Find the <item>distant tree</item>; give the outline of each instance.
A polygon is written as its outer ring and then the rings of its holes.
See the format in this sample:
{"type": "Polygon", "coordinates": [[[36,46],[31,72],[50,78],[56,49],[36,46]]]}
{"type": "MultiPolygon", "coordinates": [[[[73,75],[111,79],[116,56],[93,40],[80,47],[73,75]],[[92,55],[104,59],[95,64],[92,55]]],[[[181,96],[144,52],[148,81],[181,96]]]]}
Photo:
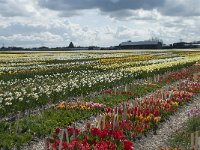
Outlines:
{"type": "Polygon", "coordinates": [[[74,48],[74,45],[71,41],[68,47],[70,48],[74,48]]]}

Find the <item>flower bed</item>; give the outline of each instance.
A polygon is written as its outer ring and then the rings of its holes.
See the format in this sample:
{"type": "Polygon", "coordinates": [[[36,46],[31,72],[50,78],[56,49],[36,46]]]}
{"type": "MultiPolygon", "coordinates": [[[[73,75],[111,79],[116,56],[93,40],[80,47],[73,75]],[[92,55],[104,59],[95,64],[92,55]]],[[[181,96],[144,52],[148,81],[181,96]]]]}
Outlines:
{"type": "Polygon", "coordinates": [[[70,102],[66,102],[64,101],[55,105],[53,105],[51,106],[57,109],[66,110],[73,109],[84,110],[97,109],[101,109],[107,106],[105,106],[105,105],[97,103],[89,102],[82,101],[70,102]]]}
{"type": "MultiPolygon", "coordinates": [[[[190,66],[200,59],[198,55],[194,57],[194,56],[179,57],[176,53],[167,55],[159,54],[149,53],[148,55],[132,56],[134,54],[128,54],[118,58],[116,60],[111,57],[110,60],[117,64],[117,69],[112,67],[108,69],[97,67],[100,64],[106,64],[91,59],[81,59],[71,60],[52,60],[49,55],[47,60],[41,57],[38,61],[36,56],[33,58],[24,58],[21,60],[11,59],[7,59],[0,63],[5,64],[8,62],[15,66],[19,65],[18,69],[4,71],[0,76],[1,79],[0,84],[1,88],[0,95],[0,117],[4,117],[11,114],[14,114],[19,111],[24,111],[28,109],[34,109],[50,102],[55,103],[60,100],[65,99],[71,96],[79,96],[82,94],[86,95],[91,92],[95,92],[129,83],[138,78],[146,78],[154,76],[156,74],[162,74],[165,72],[177,70],[190,66]],[[123,60],[121,65],[119,66],[118,60],[123,60]],[[38,64],[33,66],[32,61],[38,64]],[[150,61],[151,58],[155,58],[153,62],[150,61]],[[24,64],[17,64],[20,63],[24,62],[24,64]],[[167,60],[169,62],[162,62],[167,60]],[[132,63],[137,65],[131,65],[132,63]],[[166,57],[166,59],[161,58],[166,57]]],[[[97,54],[97,58],[102,57],[97,54]]],[[[114,58],[117,54],[112,54],[114,58]]],[[[106,66],[111,66],[107,62],[106,66]]],[[[199,66],[195,67],[199,69],[199,66]]]]}
{"type": "MultiPolygon", "coordinates": [[[[131,102],[120,104],[114,109],[110,108],[106,108],[103,116],[98,118],[98,123],[96,127],[92,127],[87,124],[86,130],[82,132],[74,132],[79,130],[74,127],[73,130],[74,134],[68,133],[70,129],[61,129],[57,128],[48,140],[50,144],[51,149],[55,149],[59,147],[63,149],[122,149],[129,150],[133,149],[133,143],[131,142],[145,134],[150,130],[156,131],[159,121],[164,121],[167,117],[175,112],[182,105],[191,101],[194,93],[186,91],[164,91],[167,93],[161,93],[160,97],[164,98],[162,94],[166,95],[166,99],[153,98],[153,96],[147,97],[142,100],[135,100],[131,102]],[[63,132],[57,132],[61,130],[63,132]]],[[[189,82],[190,84],[180,86],[183,87],[182,88],[192,84],[189,82]]],[[[196,90],[195,92],[200,92],[196,90]]]]}
{"type": "MultiPolygon", "coordinates": [[[[19,120],[12,122],[5,122],[0,123],[2,129],[0,133],[1,137],[2,137],[0,146],[11,149],[15,143],[17,147],[20,146],[24,143],[31,140],[34,137],[43,137],[49,133],[49,130],[58,126],[63,127],[71,123],[80,119],[84,119],[102,112],[104,108],[98,109],[93,108],[91,109],[81,110],[79,106],[78,109],[54,109],[46,110],[42,113],[38,115],[32,115],[29,117],[25,117],[19,120]],[[17,125],[19,129],[16,130],[17,125]],[[22,134],[27,136],[21,136],[22,134]]],[[[87,98],[83,100],[85,101],[92,102],[97,104],[97,103],[106,105],[108,107],[115,107],[119,103],[125,102],[129,100],[132,96],[129,95],[130,91],[129,92],[121,91],[117,91],[116,95],[112,89],[111,92],[103,92],[104,94],[94,98],[87,98]]],[[[139,82],[133,85],[132,92],[133,97],[140,96],[151,92],[164,85],[166,85],[167,81],[173,82],[177,80],[170,79],[165,74],[164,77],[159,75],[159,82],[156,82],[157,85],[150,86],[145,84],[144,85],[139,82]]],[[[161,91],[157,91],[158,95],[162,98],[161,91]]]]}
{"type": "MultiPolygon", "coordinates": [[[[33,64],[24,63],[29,67],[22,66],[24,69],[11,70],[11,74],[6,72],[0,76],[5,78],[0,83],[2,91],[0,93],[0,116],[5,116],[11,113],[15,115],[18,110],[22,112],[29,109],[33,109],[51,102],[55,103],[61,100],[65,99],[69,96],[80,96],[81,93],[85,95],[92,92],[102,91],[98,97],[90,97],[83,100],[88,102],[66,103],[67,102],[60,103],[54,106],[57,109],[51,109],[40,112],[36,115],[29,115],[21,117],[22,119],[15,119],[10,122],[6,121],[0,123],[0,146],[6,149],[10,149],[14,146],[18,147],[36,137],[43,138],[49,131],[49,130],[58,126],[63,128],[73,122],[81,119],[83,120],[89,117],[103,112],[105,107],[111,107],[110,110],[119,103],[125,102],[133,98],[142,96],[157,89],[162,86],[184,78],[190,78],[194,72],[199,72],[200,66],[190,66],[200,58],[198,56],[193,59],[186,57],[184,59],[188,60],[186,64],[181,61],[182,57],[176,57],[176,54],[172,56],[170,55],[155,54],[152,61],[146,60],[149,62],[138,63],[134,60],[130,59],[119,58],[119,60],[123,60],[121,66],[117,66],[117,68],[96,68],[96,64],[91,59],[85,60],[48,60],[41,61],[43,65],[39,68],[30,66],[33,64]],[[136,63],[136,68],[143,68],[144,75],[137,77],[141,80],[136,80],[134,76],[135,73],[119,71],[121,69],[134,68],[136,63]],[[124,88],[115,90],[114,87],[127,84],[131,82],[132,86],[126,91],[124,88]],[[150,72],[147,75],[145,69],[144,64],[147,64],[153,67],[154,73],[150,72]],[[168,66],[169,68],[163,62],[167,59],[172,66],[168,66]],[[112,90],[103,90],[103,89],[113,88],[112,90]],[[28,67],[32,68],[29,73],[28,67]],[[168,72],[172,70],[174,72],[168,72]],[[175,57],[174,59],[170,57],[175,57]]],[[[124,132],[123,134],[123,138],[118,141],[124,141],[119,144],[121,148],[124,146],[124,142],[130,140],[124,132]]],[[[149,120],[154,120],[154,123],[158,121],[167,114],[160,114],[157,118],[153,117],[149,120]]],[[[178,100],[170,103],[171,106],[178,107],[182,104],[178,100]]],[[[105,122],[114,118],[106,116],[105,122]]],[[[118,122],[122,118],[126,115],[120,114],[118,122]]],[[[142,121],[140,117],[137,116],[137,122],[142,121]]],[[[139,61],[147,59],[142,57],[139,61]]],[[[136,137],[136,138],[141,137],[139,133],[136,137]]],[[[112,63],[118,64],[118,60],[112,63]]],[[[39,60],[37,64],[41,64],[39,60]]],[[[142,119],[146,117],[142,115],[142,119]]],[[[102,63],[108,66],[108,64],[102,63]]],[[[18,65],[24,65],[19,63],[18,65]]]]}

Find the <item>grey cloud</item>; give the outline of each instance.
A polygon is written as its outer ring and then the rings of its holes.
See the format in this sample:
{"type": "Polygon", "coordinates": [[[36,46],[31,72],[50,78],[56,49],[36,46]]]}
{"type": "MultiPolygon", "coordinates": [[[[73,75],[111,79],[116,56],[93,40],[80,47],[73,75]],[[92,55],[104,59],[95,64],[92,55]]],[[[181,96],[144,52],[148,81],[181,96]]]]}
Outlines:
{"type": "MultiPolygon", "coordinates": [[[[119,10],[117,11],[109,12],[109,15],[112,19],[113,18],[121,20],[129,20],[130,15],[131,16],[134,16],[134,13],[129,10],[119,10]]],[[[108,14],[108,12],[101,12],[101,14],[106,15],[108,14]]]]}
{"type": "Polygon", "coordinates": [[[54,10],[60,12],[60,16],[64,17],[68,17],[77,15],[81,15],[85,10],[94,9],[98,9],[103,14],[108,15],[113,18],[121,19],[125,18],[125,20],[132,19],[136,20],[141,18],[141,20],[149,20],[157,18],[150,15],[146,14],[146,16],[142,16],[137,17],[138,14],[133,11],[142,10],[149,11],[156,10],[161,14],[167,16],[184,16],[182,17],[189,16],[200,16],[200,0],[28,0],[30,1],[22,0],[0,0],[0,15],[3,16],[8,17],[23,16],[27,16],[34,15],[35,12],[31,12],[26,6],[28,4],[33,6],[36,10],[40,8],[46,8],[50,10],[54,10]]]}
{"type": "Polygon", "coordinates": [[[128,10],[134,10],[138,9],[151,10],[156,8],[161,7],[164,5],[164,1],[162,0],[117,0],[56,0],[58,1],[52,0],[40,0],[39,3],[40,6],[48,8],[54,10],[62,11],[62,13],[66,14],[70,13],[73,14],[78,14],[79,12],[79,10],[92,9],[98,9],[103,12],[107,13],[111,13],[114,12],[119,13],[116,15],[131,15],[128,10]]]}
{"type": "Polygon", "coordinates": [[[167,16],[200,16],[200,0],[28,0],[30,1],[22,0],[0,0],[0,15],[3,16],[8,17],[23,16],[27,16],[34,15],[35,12],[30,12],[26,6],[28,3],[38,9],[41,8],[46,8],[50,10],[54,10],[60,12],[60,16],[64,17],[68,17],[77,15],[81,15],[85,10],[94,9],[98,9],[103,14],[109,15],[110,17],[120,19],[134,19],[149,20],[157,18],[148,15],[140,17],[141,16],[137,17],[138,14],[133,11],[142,10],[149,11],[156,10],[161,14],[167,16]]]}
{"type": "Polygon", "coordinates": [[[24,15],[26,14],[24,12],[20,10],[20,7],[16,5],[12,2],[5,0],[0,0],[0,15],[7,17],[19,16],[24,15]]]}
{"type": "Polygon", "coordinates": [[[0,35],[5,36],[10,36],[14,34],[22,34],[20,33],[27,34],[33,34],[43,32],[51,32],[53,34],[58,34],[60,35],[64,33],[65,31],[66,33],[66,27],[56,27],[52,26],[48,28],[45,28],[47,27],[41,25],[35,26],[27,24],[15,23],[14,23],[2,29],[0,29],[0,35]]]}
{"type": "MultiPolygon", "coordinates": [[[[173,0],[56,0],[58,1],[52,0],[40,0],[39,3],[40,7],[45,7],[53,10],[60,11],[63,16],[67,15],[68,16],[81,14],[79,10],[94,9],[99,9],[103,14],[107,14],[115,18],[125,18],[129,16],[133,16],[138,14],[131,13],[130,10],[137,10],[141,9],[150,11],[155,9],[159,11],[161,14],[169,16],[198,16],[200,15],[200,11],[199,9],[200,5],[200,1],[198,0],[181,0],[177,1],[173,0]]],[[[144,18],[144,20],[146,19],[148,18],[144,18]]]]}
{"type": "Polygon", "coordinates": [[[6,27],[2,30],[0,30],[0,35],[5,36],[10,36],[14,34],[18,34],[22,33],[26,34],[29,33],[33,33],[37,32],[44,31],[44,28],[40,27],[38,27],[36,28],[28,25],[24,25],[19,23],[14,23],[16,24],[12,24],[7,27],[6,27]]]}
{"type": "Polygon", "coordinates": [[[161,11],[164,15],[173,16],[182,16],[186,17],[191,16],[200,16],[200,11],[199,9],[200,5],[200,1],[198,0],[176,0],[178,1],[172,0],[165,0],[165,5],[164,5],[165,7],[158,8],[160,12],[161,11]]]}
{"type": "Polygon", "coordinates": [[[27,16],[33,15],[33,12],[29,12],[31,11],[27,8],[28,4],[29,6],[32,5],[32,6],[34,5],[36,1],[35,2],[30,0],[29,1],[21,0],[0,0],[0,16],[7,17],[25,16],[27,16]]]}

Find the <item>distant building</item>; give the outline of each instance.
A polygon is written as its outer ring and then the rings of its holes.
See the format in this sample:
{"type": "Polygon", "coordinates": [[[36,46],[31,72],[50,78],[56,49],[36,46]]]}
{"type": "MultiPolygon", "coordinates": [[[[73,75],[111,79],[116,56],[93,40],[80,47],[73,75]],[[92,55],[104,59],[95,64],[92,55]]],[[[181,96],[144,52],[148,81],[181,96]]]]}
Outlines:
{"type": "Polygon", "coordinates": [[[89,45],[88,50],[100,50],[100,47],[94,46],[90,46],[89,45]]]}
{"type": "Polygon", "coordinates": [[[74,45],[71,41],[68,47],[69,48],[74,48],[74,45]]]}
{"type": "Polygon", "coordinates": [[[128,42],[123,42],[118,46],[122,49],[161,49],[162,47],[162,42],[158,41],[140,41],[136,42],[126,41],[128,42]]]}
{"type": "Polygon", "coordinates": [[[185,45],[189,44],[185,42],[180,42],[176,43],[173,43],[173,48],[187,48],[189,47],[185,45]]]}
{"type": "Polygon", "coordinates": [[[191,45],[195,48],[200,48],[200,44],[193,44],[191,45]]]}
{"type": "Polygon", "coordinates": [[[187,48],[199,48],[200,47],[200,43],[196,42],[192,43],[182,42],[178,42],[180,43],[173,43],[173,48],[177,48],[175,49],[180,48],[178,49],[187,48]]]}
{"type": "Polygon", "coordinates": [[[168,44],[163,44],[162,47],[162,49],[172,49],[173,47],[173,45],[172,44],[166,45],[168,44]]]}
{"type": "Polygon", "coordinates": [[[67,47],[66,50],[74,51],[79,50],[100,50],[100,47],[94,46],[91,46],[87,47],[77,47],[71,48],[67,47]]]}

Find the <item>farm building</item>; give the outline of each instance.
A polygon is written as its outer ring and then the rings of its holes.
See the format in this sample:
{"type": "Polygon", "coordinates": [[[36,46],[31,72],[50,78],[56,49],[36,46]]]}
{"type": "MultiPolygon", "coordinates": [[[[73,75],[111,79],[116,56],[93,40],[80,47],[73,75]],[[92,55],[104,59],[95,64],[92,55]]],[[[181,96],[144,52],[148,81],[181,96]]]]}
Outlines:
{"type": "Polygon", "coordinates": [[[159,41],[143,41],[133,42],[129,41],[127,42],[123,42],[118,46],[122,49],[161,49],[162,47],[162,43],[159,41]]]}

